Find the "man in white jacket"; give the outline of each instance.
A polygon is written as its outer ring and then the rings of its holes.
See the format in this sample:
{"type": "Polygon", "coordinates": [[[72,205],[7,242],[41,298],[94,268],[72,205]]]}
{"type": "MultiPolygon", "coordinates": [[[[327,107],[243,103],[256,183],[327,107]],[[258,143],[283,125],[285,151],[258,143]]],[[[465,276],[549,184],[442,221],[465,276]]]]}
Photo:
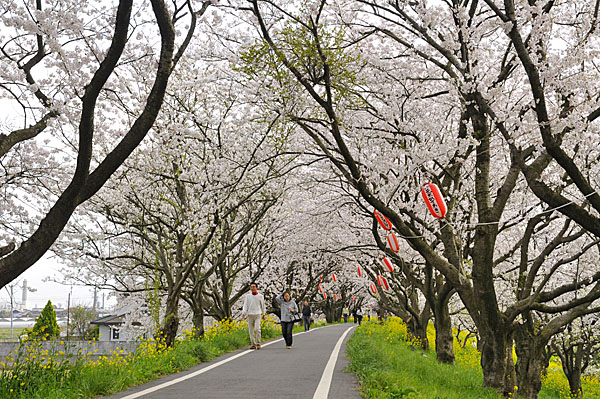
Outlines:
{"type": "Polygon", "coordinates": [[[250,349],[261,349],[261,318],[263,319],[266,312],[264,297],[257,290],[257,284],[254,282],[250,282],[250,292],[246,295],[243,307],[242,314],[242,318],[248,317],[248,326],[250,338],[252,345],[250,349]]]}

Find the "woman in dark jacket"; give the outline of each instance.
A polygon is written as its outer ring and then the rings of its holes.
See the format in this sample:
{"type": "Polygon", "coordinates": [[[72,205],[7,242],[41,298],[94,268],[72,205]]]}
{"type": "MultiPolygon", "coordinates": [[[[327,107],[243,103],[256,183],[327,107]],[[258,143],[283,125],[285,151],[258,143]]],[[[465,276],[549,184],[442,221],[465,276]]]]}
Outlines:
{"type": "Polygon", "coordinates": [[[307,300],[305,300],[303,305],[302,314],[303,318],[304,328],[305,331],[309,331],[310,329],[312,311],[310,306],[307,300]]]}

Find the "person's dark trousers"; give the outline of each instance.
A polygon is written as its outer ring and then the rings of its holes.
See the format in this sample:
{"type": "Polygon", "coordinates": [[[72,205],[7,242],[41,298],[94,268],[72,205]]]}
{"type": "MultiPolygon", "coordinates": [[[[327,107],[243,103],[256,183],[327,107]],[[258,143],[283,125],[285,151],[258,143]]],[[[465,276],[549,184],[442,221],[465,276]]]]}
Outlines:
{"type": "Polygon", "coordinates": [[[309,331],[310,329],[310,316],[303,316],[304,329],[305,331],[309,331]]]}
{"type": "Polygon", "coordinates": [[[282,334],[286,344],[286,346],[292,346],[292,333],[294,322],[286,322],[282,321],[281,324],[282,330],[282,334]]]}
{"type": "Polygon", "coordinates": [[[362,321],[363,316],[357,316],[358,320],[358,324],[360,325],[362,321]]]}
{"type": "Polygon", "coordinates": [[[354,320],[353,321],[355,325],[357,322],[357,315],[355,314],[353,314],[353,318],[354,320]]]}
{"type": "Polygon", "coordinates": [[[344,314],[343,316],[344,320],[344,323],[347,323],[348,315],[344,314]]]}

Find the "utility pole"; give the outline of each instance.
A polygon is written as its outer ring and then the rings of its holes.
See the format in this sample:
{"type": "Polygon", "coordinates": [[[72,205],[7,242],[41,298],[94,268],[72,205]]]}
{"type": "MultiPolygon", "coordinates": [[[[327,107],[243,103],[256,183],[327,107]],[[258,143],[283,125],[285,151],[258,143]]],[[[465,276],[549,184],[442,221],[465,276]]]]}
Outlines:
{"type": "Polygon", "coordinates": [[[66,336],[66,341],[70,340],[69,339],[69,329],[70,311],[70,301],[72,290],[72,286],[71,289],[68,295],[67,310],[67,317],[66,336]]]}
{"type": "MultiPolygon", "coordinates": [[[[14,295],[14,287],[18,287],[19,281],[14,281],[13,283],[6,286],[5,287],[9,295],[10,299],[10,336],[11,340],[14,339],[13,318],[14,308],[15,304],[14,295]]],[[[23,287],[23,291],[22,295],[25,302],[27,297],[26,291],[34,292],[36,289],[27,286],[26,281],[24,279],[23,287]]]]}
{"type": "Polygon", "coordinates": [[[10,314],[10,337],[11,341],[12,341],[14,337],[13,334],[13,314],[14,310],[13,301],[13,285],[10,285],[10,303],[11,307],[10,314]]]}
{"type": "Polygon", "coordinates": [[[94,313],[96,312],[97,304],[97,287],[94,287],[93,298],[93,309],[94,313]]]}

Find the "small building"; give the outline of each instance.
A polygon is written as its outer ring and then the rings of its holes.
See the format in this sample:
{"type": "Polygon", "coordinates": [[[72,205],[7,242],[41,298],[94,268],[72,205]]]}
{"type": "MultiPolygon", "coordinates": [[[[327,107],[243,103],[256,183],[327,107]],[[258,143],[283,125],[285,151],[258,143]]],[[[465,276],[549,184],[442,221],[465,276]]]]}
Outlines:
{"type": "MultiPolygon", "coordinates": [[[[129,331],[122,329],[125,317],[130,312],[126,310],[121,310],[114,314],[110,314],[90,322],[90,324],[94,324],[99,326],[99,341],[131,341],[136,338],[129,331]]],[[[138,326],[142,324],[138,322],[133,322],[131,325],[138,326]]]]}

